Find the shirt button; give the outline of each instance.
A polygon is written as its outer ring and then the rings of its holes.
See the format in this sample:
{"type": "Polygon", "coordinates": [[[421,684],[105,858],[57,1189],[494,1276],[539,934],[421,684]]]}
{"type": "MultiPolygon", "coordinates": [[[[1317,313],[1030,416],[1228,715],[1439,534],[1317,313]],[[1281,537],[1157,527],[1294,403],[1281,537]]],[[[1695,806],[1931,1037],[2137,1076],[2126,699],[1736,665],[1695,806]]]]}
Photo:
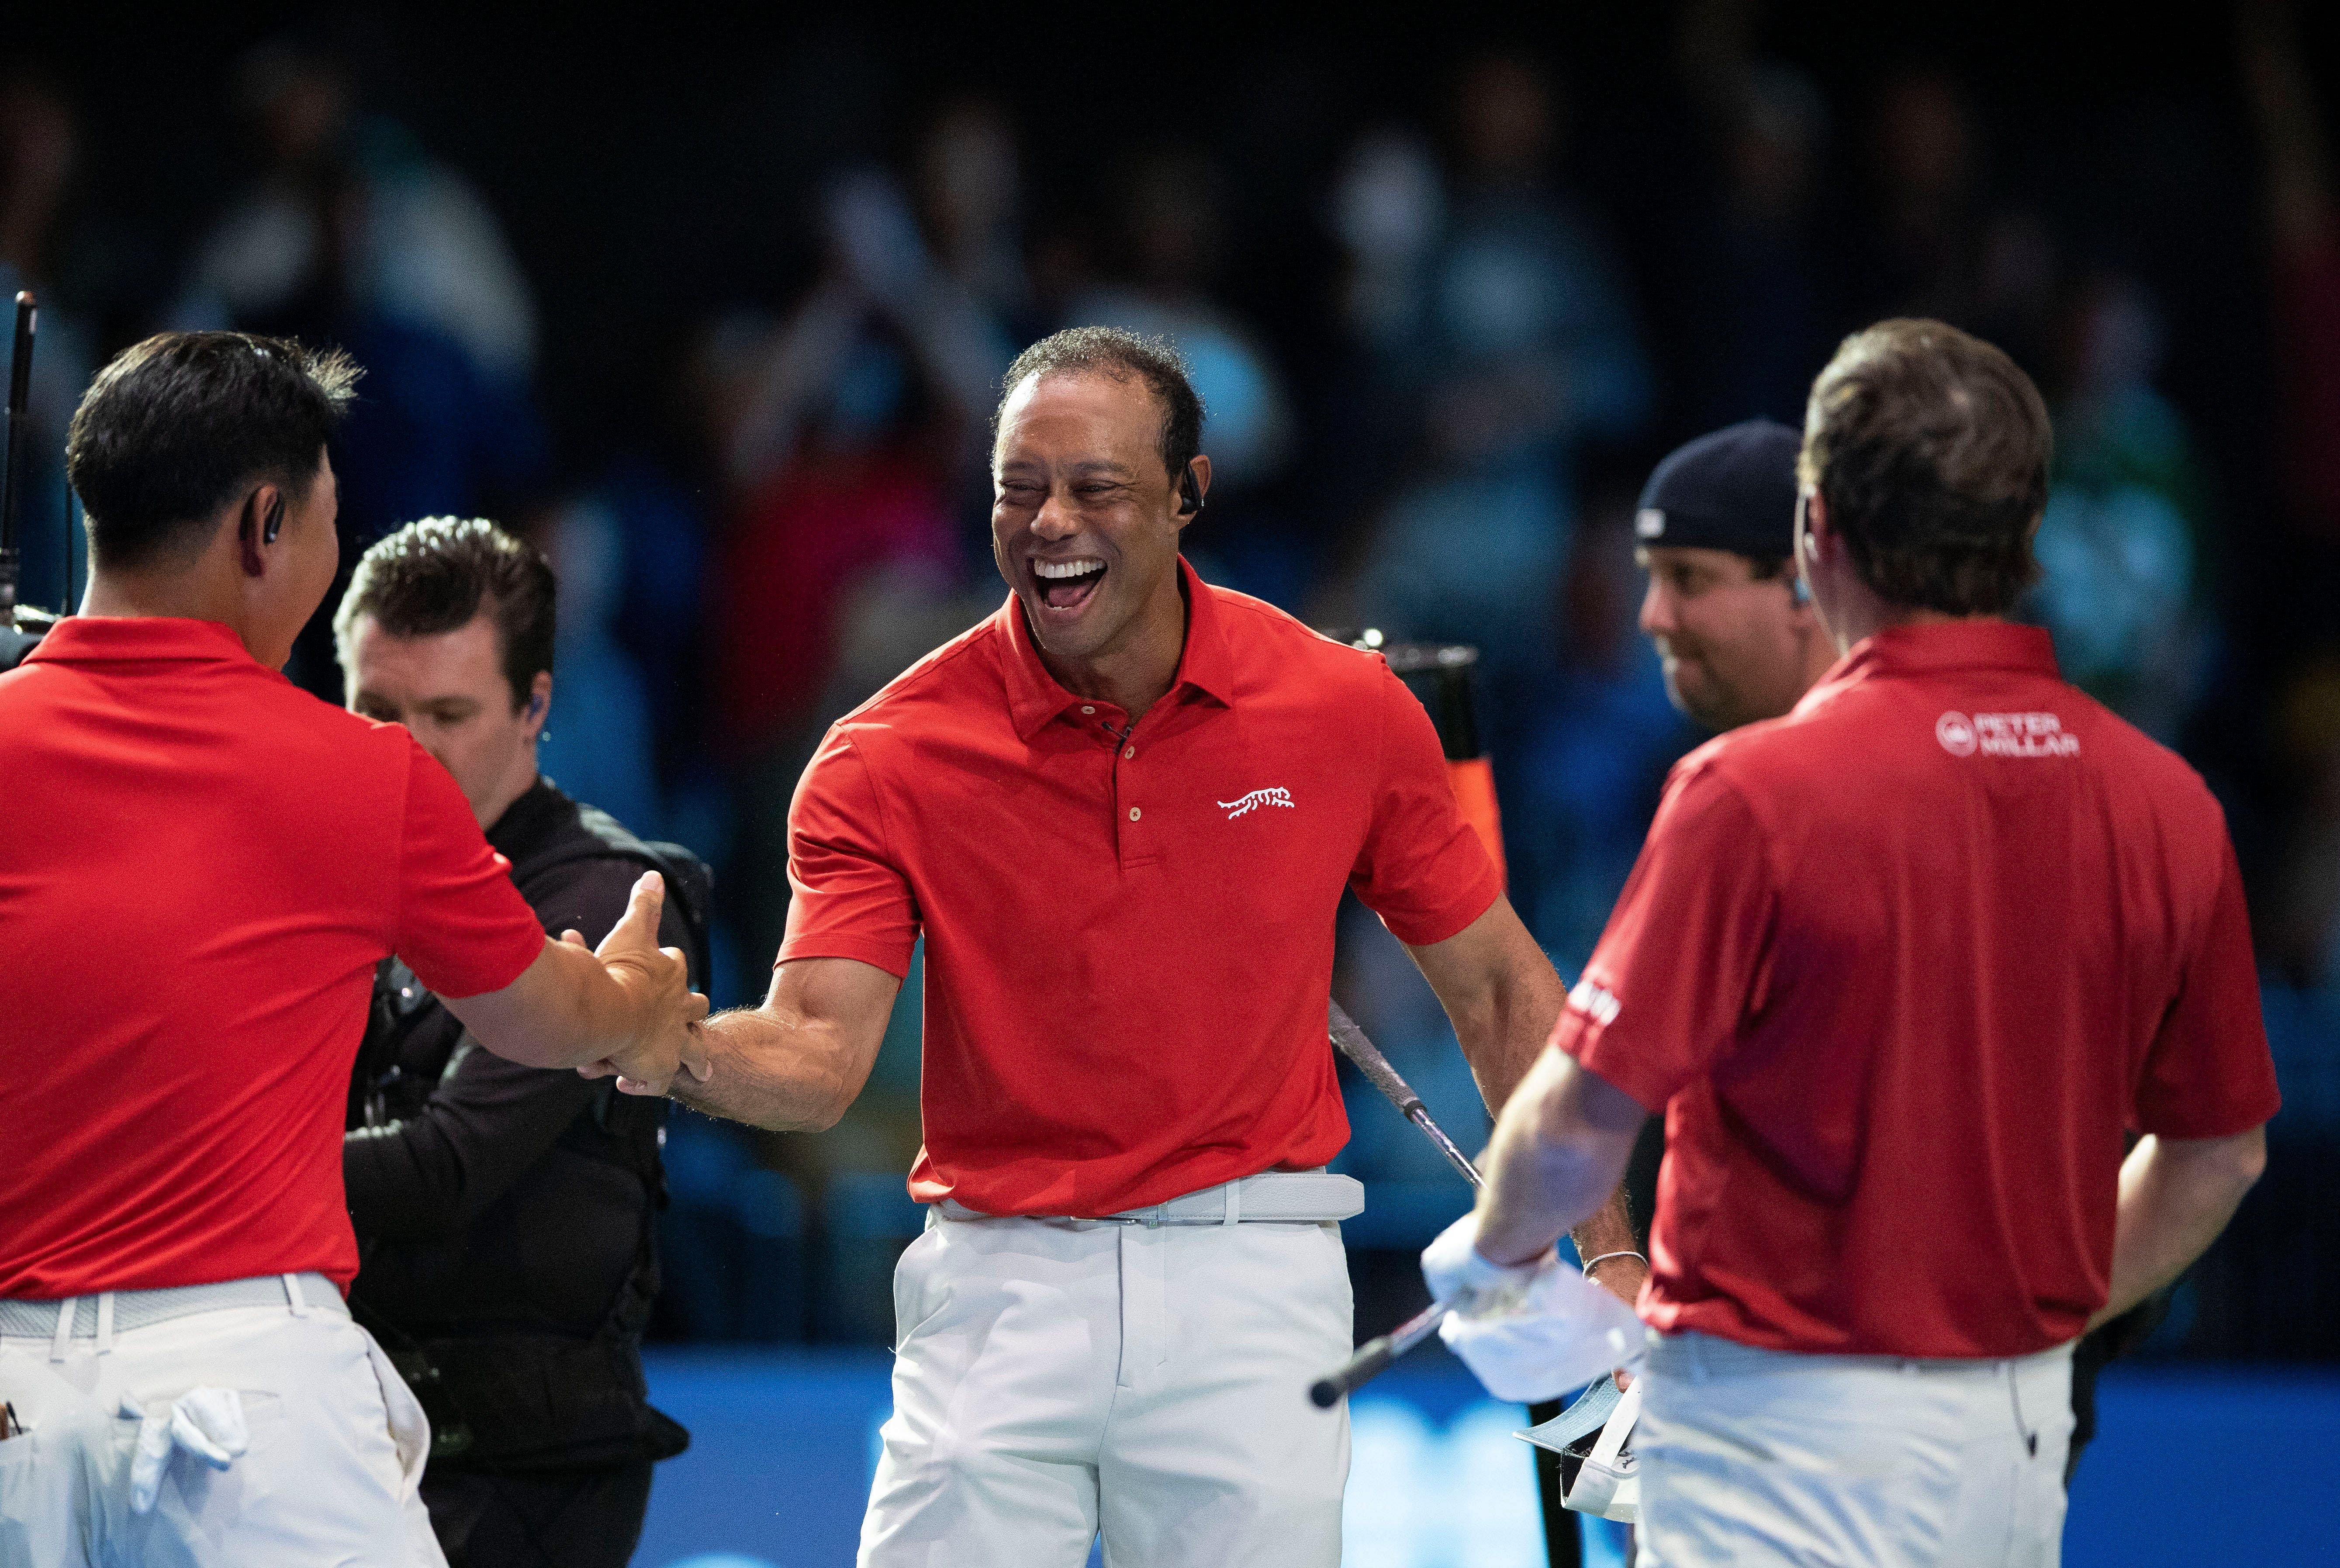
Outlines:
{"type": "Polygon", "coordinates": [[[1142,814],[1139,808],[1134,807],[1129,809],[1129,819],[1134,822],[1139,820],[1142,814]]]}
{"type": "Polygon", "coordinates": [[[1133,746],[1125,749],[1124,753],[1125,759],[1132,759],[1135,755],[1135,748],[1133,746]]]}
{"type": "Polygon", "coordinates": [[[1081,706],[1080,711],[1085,715],[1093,715],[1096,711],[1094,705],[1085,705],[1081,706]]]}

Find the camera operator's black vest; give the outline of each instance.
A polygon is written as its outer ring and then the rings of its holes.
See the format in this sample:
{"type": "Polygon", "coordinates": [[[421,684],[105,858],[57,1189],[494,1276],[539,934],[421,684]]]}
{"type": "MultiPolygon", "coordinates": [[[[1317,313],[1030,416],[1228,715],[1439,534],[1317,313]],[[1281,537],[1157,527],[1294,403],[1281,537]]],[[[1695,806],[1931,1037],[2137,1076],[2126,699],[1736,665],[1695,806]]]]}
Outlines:
{"type": "MultiPolygon", "coordinates": [[[[431,1418],[433,1465],[513,1471],[578,1468],[669,1457],[688,1445],[688,1433],[649,1404],[639,1349],[660,1280],[653,1217],[667,1202],[659,1155],[668,1105],[663,1099],[621,1095],[604,1078],[586,1108],[562,1131],[549,1158],[583,1158],[627,1171],[640,1186],[640,1215],[630,1266],[600,1320],[567,1325],[568,1333],[517,1332],[494,1302],[481,1302],[477,1325],[437,1312],[428,1325],[402,1324],[368,1297],[362,1268],[351,1304],[358,1318],[379,1338],[431,1418]]],[[[402,962],[392,958],[378,971],[369,1024],[352,1087],[350,1126],[381,1126],[416,1115],[449,1067],[479,1045],[402,962]]],[[[621,860],[662,873],[669,908],[678,916],[694,987],[706,987],[711,874],[682,846],[642,841],[603,811],[579,804],[574,816],[514,859],[513,878],[525,893],[554,869],[590,860],[621,860]]],[[[402,1243],[411,1257],[421,1243],[402,1243]]]]}

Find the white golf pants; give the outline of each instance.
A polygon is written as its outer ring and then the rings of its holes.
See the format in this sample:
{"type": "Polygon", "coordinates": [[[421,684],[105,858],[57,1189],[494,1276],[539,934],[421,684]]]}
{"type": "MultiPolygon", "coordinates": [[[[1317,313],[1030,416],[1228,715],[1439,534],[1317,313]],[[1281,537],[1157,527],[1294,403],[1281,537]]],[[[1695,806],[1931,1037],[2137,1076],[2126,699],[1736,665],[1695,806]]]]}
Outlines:
{"type": "Polygon", "coordinates": [[[352,1321],[330,1281],[305,1274],[288,1288],[286,1305],[205,1310],[120,1333],[87,1328],[94,1315],[84,1297],[76,1335],[0,1337],[0,1396],[13,1404],[28,1434],[0,1441],[0,1568],[446,1568],[417,1487],[431,1440],[421,1409],[368,1334],[352,1321]],[[170,1421],[174,1402],[197,1387],[235,1391],[247,1446],[222,1470],[189,1451],[170,1449],[148,1508],[133,1507],[133,1459],[148,1420],[170,1421]]]}
{"type": "Polygon", "coordinates": [[[1802,1568],[2056,1568],[2066,1507],[2063,1473],[2073,1422],[2069,1400],[2070,1345],[2010,1360],[1955,1361],[1814,1355],[1756,1349],[1710,1335],[1652,1336],[1641,1417],[1631,1441],[1641,1466],[1640,1568],[1751,1567],[1791,1563],[1802,1568]]]}
{"type": "Polygon", "coordinates": [[[1080,1568],[1100,1531],[1109,1568],[1336,1568],[1349,1448],[1348,1412],[1314,1409],[1305,1389],[1352,1349],[1352,1299],[1337,1223],[1142,1224],[1068,1219],[952,1217],[930,1210],[927,1231],[906,1252],[896,1273],[897,1353],[894,1394],[858,1553],[862,1568],[1080,1568]]]}

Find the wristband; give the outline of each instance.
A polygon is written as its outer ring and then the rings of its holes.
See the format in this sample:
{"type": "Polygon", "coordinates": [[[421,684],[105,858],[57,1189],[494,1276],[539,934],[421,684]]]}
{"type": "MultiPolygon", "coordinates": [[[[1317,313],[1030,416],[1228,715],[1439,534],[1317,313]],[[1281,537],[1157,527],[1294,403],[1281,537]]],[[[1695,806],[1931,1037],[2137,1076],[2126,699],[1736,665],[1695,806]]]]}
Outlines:
{"type": "Polygon", "coordinates": [[[1636,1251],[1626,1249],[1604,1253],[1586,1261],[1580,1265],[1580,1272],[1588,1276],[1599,1264],[1621,1256],[1636,1258],[1643,1263],[1645,1268],[1649,1265],[1646,1256],[1636,1251]]]}

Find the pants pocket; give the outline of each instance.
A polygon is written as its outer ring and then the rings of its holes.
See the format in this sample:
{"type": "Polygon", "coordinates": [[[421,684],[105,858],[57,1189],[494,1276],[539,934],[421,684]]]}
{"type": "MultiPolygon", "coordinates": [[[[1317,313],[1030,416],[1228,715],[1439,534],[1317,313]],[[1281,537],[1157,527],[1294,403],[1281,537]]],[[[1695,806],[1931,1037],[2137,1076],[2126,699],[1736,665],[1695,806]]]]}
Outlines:
{"type": "Polygon", "coordinates": [[[0,1351],[0,1398],[13,1404],[25,1434],[0,1443],[0,1568],[92,1568],[97,1528],[97,1492],[112,1425],[95,1403],[50,1371],[44,1362],[22,1352],[0,1351]]]}
{"type": "Polygon", "coordinates": [[[388,1432],[395,1444],[401,1475],[395,1496],[402,1504],[416,1495],[431,1443],[428,1419],[419,1402],[372,1335],[362,1328],[354,1328],[363,1340],[385,1409],[388,1432]]]}

